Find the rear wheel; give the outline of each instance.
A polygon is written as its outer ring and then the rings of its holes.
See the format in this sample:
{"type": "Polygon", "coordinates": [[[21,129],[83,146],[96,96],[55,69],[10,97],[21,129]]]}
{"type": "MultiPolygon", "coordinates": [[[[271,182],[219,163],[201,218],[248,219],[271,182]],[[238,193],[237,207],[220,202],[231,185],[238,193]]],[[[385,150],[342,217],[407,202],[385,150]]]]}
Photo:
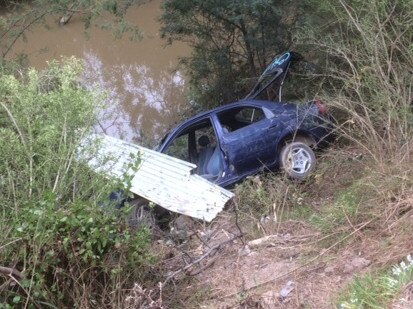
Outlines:
{"type": "Polygon", "coordinates": [[[302,180],[308,176],[314,169],[316,162],[314,151],[305,143],[300,141],[297,141],[286,144],[282,149],[280,153],[280,165],[284,172],[290,177],[296,180],[302,180]]]}
{"type": "Polygon", "coordinates": [[[156,226],[156,219],[153,210],[149,206],[149,201],[143,198],[139,197],[129,202],[132,207],[130,215],[130,220],[129,220],[131,225],[136,227],[141,226],[145,226],[151,229],[156,226]]]}

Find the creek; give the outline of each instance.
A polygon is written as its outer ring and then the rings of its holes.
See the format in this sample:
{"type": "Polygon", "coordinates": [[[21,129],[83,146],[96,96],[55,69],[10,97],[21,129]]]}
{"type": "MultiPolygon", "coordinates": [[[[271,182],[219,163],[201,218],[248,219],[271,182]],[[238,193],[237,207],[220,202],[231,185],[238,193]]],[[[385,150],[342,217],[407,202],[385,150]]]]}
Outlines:
{"type": "Polygon", "coordinates": [[[74,15],[66,25],[58,26],[59,17],[47,18],[46,25],[37,25],[28,32],[25,40],[19,40],[13,47],[11,56],[23,53],[27,55],[30,66],[41,69],[46,67],[47,61],[73,56],[83,59],[85,63],[85,71],[82,78],[83,84],[87,87],[93,87],[97,86],[106,91],[107,97],[104,103],[104,108],[100,111],[99,122],[96,127],[97,131],[143,145],[154,146],[171,127],[180,120],[188,105],[186,98],[186,82],[184,74],[179,70],[178,65],[179,58],[189,55],[190,51],[189,47],[184,44],[175,43],[169,47],[160,37],[160,25],[157,19],[161,15],[160,0],[153,0],[143,5],[131,7],[128,12],[127,17],[128,21],[138,26],[142,32],[143,38],[139,41],[131,41],[126,34],[120,39],[116,39],[111,31],[94,28],[85,32],[84,25],[79,16],[74,15]]]}

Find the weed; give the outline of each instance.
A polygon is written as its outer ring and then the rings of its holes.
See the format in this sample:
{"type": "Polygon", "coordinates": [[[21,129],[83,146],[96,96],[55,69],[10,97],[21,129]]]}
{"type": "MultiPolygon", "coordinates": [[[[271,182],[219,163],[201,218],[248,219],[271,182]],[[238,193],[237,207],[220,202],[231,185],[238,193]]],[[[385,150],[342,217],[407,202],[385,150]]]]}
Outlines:
{"type": "Polygon", "coordinates": [[[390,163],[397,164],[404,162],[409,162],[413,135],[413,112],[411,104],[411,94],[412,77],[406,68],[411,67],[413,63],[413,53],[411,47],[411,31],[405,29],[411,29],[413,12],[410,1],[394,3],[387,0],[371,0],[359,2],[340,1],[327,5],[336,18],[335,25],[347,30],[330,33],[323,38],[314,40],[326,51],[328,60],[325,84],[327,90],[325,98],[341,115],[346,115],[337,129],[338,133],[355,144],[369,156],[369,160],[374,161],[378,170],[390,163]]]}
{"type": "Polygon", "coordinates": [[[319,229],[325,233],[332,233],[336,229],[346,224],[356,224],[355,220],[361,220],[360,212],[360,208],[363,202],[363,197],[364,191],[362,186],[356,182],[354,185],[341,192],[339,192],[334,202],[330,206],[322,208],[322,214],[313,214],[310,218],[310,222],[314,223],[319,229]]]}
{"type": "Polygon", "coordinates": [[[288,217],[289,212],[293,209],[305,206],[305,196],[301,189],[300,185],[286,178],[281,177],[277,174],[268,174],[264,177],[256,176],[248,179],[236,187],[236,196],[234,201],[237,208],[241,215],[240,221],[247,230],[253,234],[268,234],[275,233],[279,228],[279,224],[288,217]]]}
{"type": "Polygon", "coordinates": [[[406,261],[402,261],[397,265],[392,267],[392,269],[375,274],[369,274],[356,278],[350,286],[348,291],[341,298],[339,302],[339,308],[345,309],[380,308],[385,308],[399,293],[404,286],[413,280],[413,258],[408,254],[406,261]]]}

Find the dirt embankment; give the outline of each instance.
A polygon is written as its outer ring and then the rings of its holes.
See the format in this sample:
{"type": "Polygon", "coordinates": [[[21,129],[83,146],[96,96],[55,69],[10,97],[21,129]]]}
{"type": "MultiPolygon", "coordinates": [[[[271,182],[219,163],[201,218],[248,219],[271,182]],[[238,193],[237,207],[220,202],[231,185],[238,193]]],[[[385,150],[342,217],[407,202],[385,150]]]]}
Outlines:
{"type": "MultiPolygon", "coordinates": [[[[413,190],[406,187],[399,196],[390,198],[384,208],[371,209],[375,213],[380,209],[393,210],[393,214],[384,213],[351,216],[343,211],[342,222],[327,233],[308,218],[291,218],[279,221],[275,218],[266,217],[248,222],[244,219],[238,222],[240,215],[233,206],[224,212],[209,225],[205,225],[186,218],[178,221],[177,231],[184,231],[183,241],[178,246],[162,241],[159,245],[168,251],[169,258],[164,261],[162,266],[175,284],[174,303],[179,303],[182,308],[307,308],[322,309],[336,308],[341,294],[356,276],[397,263],[413,250],[411,235],[413,231],[413,190]],[[260,225],[259,229],[253,226],[260,225]]],[[[307,201],[312,213],[320,216],[331,215],[322,208],[332,205],[341,192],[348,192],[348,189],[361,174],[357,172],[364,163],[355,152],[348,151],[343,157],[341,162],[335,155],[335,167],[326,169],[322,165],[312,184],[312,189],[303,188],[314,192],[306,192],[307,201]]],[[[407,286],[400,297],[409,297],[411,289],[407,286]]],[[[393,308],[407,309],[404,302],[402,307],[396,299],[393,308]]]]}

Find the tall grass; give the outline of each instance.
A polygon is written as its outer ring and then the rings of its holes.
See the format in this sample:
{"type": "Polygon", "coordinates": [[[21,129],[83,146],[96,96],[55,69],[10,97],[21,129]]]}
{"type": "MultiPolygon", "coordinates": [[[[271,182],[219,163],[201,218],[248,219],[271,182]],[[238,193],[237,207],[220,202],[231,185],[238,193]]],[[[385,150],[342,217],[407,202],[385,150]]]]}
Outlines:
{"type": "MultiPolygon", "coordinates": [[[[326,4],[324,13],[333,16],[333,21],[327,26],[330,32],[323,37],[318,36],[314,41],[325,56],[326,65],[324,100],[331,105],[340,119],[336,129],[339,136],[349,141],[354,148],[363,153],[359,160],[365,164],[361,168],[364,173],[355,172],[358,176],[348,188],[337,192],[333,203],[324,206],[318,217],[330,233],[340,230],[348,234],[364,226],[363,231],[358,233],[357,237],[369,236],[383,242],[390,240],[394,242],[401,241],[396,246],[397,252],[390,250],[384,254],[383,248],[377,245],[366,250],[365,254],[375,259],[378,264],[385,265],[398,261],[401,255],[406,255],[411,252],[411,246],[404,242],[402,234],[411,235],[412,229],[402,223],[413,211],[411,202],[413,179],[412,155],[413,147],[413,50],[412,46],[413,30],[413,1],[368,0],[364,1],[341,0],[326,4]],[[406,226],[401,231],[397,228],[402,226],[406,226]]],[[[402,284],[395,284],[389,274],[379,276],[367,276],[352,283],[348,298],[341,303],[341,308],[384,308],[400,291],[402,284]]],[[[410,272],[407,280],[411,280],[410,272]]]]}
{"type": "Polygon", "coordinates": [[[290,217],[292,211],[299,208],[299,211],[295,214],[299,217],[299,213],[306,212],[307,208],[306,196],[301,186],[297,183],[293,182],[285,176],[283,177],[279,174],[271,173],[267,173],[264,177],[256,176],[248,178],[242,183],[236,186],[235,191],[236,194],[233,201],[239,216],[239,224],[245,233],[249,234],[248,237],[259,237],[263,235],[277,234],[280,230],[280,224],[285,221],[290,217]]]}
{"type": "Polygon", "coordinates": [[[404,1],[372,0],[363,1],[339,0],[338,3],[330,4],[329,10],[336,19],[335,26],[335,32],[318,41],[318,47],[326,52],[327,64],[326,84],[328,90],[325,94],[325,100],[345,116],[345,120],[337,129],[340,134],[355,143],[365,151],[374,162],[382,166],[390,162],[410,162],[413,146],[412,142],[413,134],[413,106],[412,95],[413,77],[411,69],[413,65],[413,51],[411,43],[413,36],[413,1],[409,0],[404,1]]]}
{"type": "MultiPolygon", "coordinates": [[[[324,100],[331,105],[340,118],[337,128],[338,135],[348,140],[362,152],[366,179],[357,181],[372,188],[368,190],[361,190],[358,194],[363,196],[364,209],[370,208],[370,215],[398,213],[393,208],[397,205],[390,200],[408,194],[412,185],[413,117],[413,49],[411,44],[413,36],[413,1],[368,0],[364,1],[340,0],[336,2],[326,4],[324,13],[334,17],[334,21],[330,24],[328,34],[321,38],[313,39],[319,49],[323,50],[326,58],[326,70],[324,88],[324,100]]],[[[383,220],[389,223],[389,217],[383,220]]]]}

